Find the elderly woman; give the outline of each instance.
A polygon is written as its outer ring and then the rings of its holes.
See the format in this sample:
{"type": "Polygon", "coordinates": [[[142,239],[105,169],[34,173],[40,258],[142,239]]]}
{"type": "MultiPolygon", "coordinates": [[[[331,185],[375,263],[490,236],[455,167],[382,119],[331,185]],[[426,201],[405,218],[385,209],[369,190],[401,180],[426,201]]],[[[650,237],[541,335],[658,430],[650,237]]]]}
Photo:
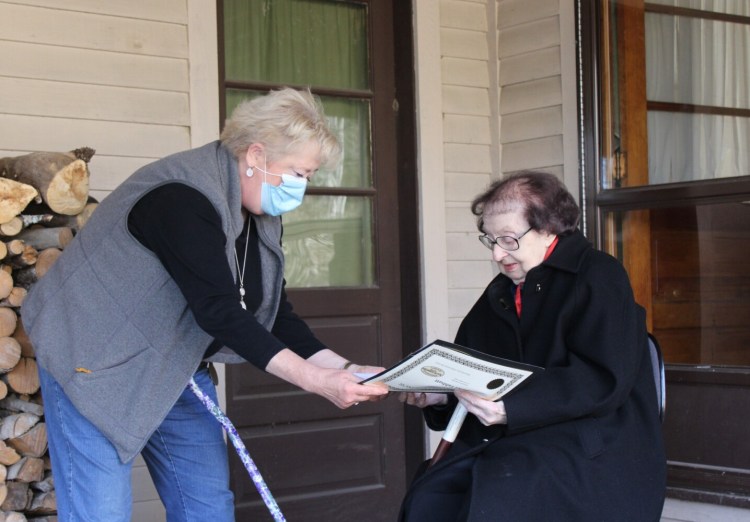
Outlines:
{"type": "Polygon", "coordinates": [[[192,377],[216,402],[216,392],[209,375],[209,361],[248,362],[300,387],[322,396],[341,408],[386,395],[387,389],[360,385],[353,372],[377,370],[354,365],[324,346],[292,310],[284,291],[280,215],[300,205],[307,183],[321,165],[337,161],[341,145],[329,129],[318,101],[308,92],[282,89],[239,105],[226,124],[220,141],[161,159],[140,169],[108,196],[45,277],[36,284],[23,305],[22,316],[38,357],[60,520],[130,521],[131,515],[131,467],[135,455],[143,454],[170,520],[234,521],[233,495],[229,489],[227,453],[220,425],[186,387],[192,377]]]}
{"type": "Polygon", "coordinates": [[[579,210],[572,196],[555,176],[539,172],[523,172],[498,181],[472,202],[483,245],[490,249],[500,271],[467,315],[457,333],[456,342],[494,355],[546,368],[498,403],[458,389],[453,396],[434,394],[405,394],[401,399],[423,408],[430,429],[443,430],[458,400],[469,412],[457,440],[443,459],[414,480],[402,506],[402,521],[572,521],[658,521],[664,500],[666,468],[656,396],[648,349],[644,310],[636,304],[626,272],[617,260],[593,248],[577,229],[579,210]]]}

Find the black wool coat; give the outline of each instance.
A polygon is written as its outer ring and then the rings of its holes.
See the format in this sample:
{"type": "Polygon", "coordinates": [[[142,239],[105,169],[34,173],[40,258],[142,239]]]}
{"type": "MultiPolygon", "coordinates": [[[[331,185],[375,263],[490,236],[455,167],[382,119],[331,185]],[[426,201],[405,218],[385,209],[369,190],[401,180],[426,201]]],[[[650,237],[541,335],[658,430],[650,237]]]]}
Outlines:
{"type": "MultiPolygon", "coordinates": [[[[471,475],[469,521],[586,521],[637,522],[658,521],[662,510],[666,486],[666,461],[648,347],[644,310],[635,302],[627,274],[618,260],[592,247],[579,231],[561,238],[547,261],[529,271],[522,289],[522,313],[520,319],[516,316],[510,279],[501,274],[494,279],[458,328],[457,343],[498,356],[546,368],[504,399],[508,425],[485,427],[469,414],[454,446],[439,464],[416,477],[404,502],[420,502],[420,488],[430,489],[430,475],[451,473],[457,462],[474,455],[471,475]]],[[[431,429],[443,430],[455,405],[455,397],[450,406],[424,409],[427,422],[431,429]]]]}

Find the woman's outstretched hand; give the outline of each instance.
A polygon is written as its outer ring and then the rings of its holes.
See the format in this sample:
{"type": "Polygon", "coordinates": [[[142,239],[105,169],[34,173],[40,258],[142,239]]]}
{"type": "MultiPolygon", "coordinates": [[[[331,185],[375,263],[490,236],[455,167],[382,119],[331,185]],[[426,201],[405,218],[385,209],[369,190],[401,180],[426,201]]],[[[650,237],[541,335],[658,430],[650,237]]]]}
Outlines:
{"type": "Polygon", "coordinates": [[[351,365],[345,370],[341,368],[345,360],[329,350],[324,350],[312,356],[306,360],[300,357],[289,349],[283,349],[272,358],[266,367],[266,371],[312,393],[322,396],[340,408],[344,409],[365,401],[377,401],[387,396],[389,391],[387,385],[381,383],[365,384],[360,384],[361,378],[354,374],[353,370],[366,369],[373,369],[375,374],[383,369],[376,367],[351,365]]]}
{"type": "Polygon", "coordinates": [[[386,397],[389,392],[388,386],[382,383],[360,384],[361,379],[348,370],[324,369],[318,368],[318,374],[315,380],[313,392],[327,399],[340,408],[344,409],[366,401],[379,401],[386,397]]]}

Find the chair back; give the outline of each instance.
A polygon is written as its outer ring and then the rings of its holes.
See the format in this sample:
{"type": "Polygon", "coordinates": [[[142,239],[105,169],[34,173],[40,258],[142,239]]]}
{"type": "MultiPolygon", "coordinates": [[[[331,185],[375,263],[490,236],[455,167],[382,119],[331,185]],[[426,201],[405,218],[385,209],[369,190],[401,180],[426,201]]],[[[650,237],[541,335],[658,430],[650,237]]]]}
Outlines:
{"type": "Polygon", "coordinates": [[[648,333],[648,341],[654,379],[656,387],[657,403],[660,419],[663,423],[666,404],[666,388],[665,371],[662,353],[657,340],[651,333],[648,333]]]}

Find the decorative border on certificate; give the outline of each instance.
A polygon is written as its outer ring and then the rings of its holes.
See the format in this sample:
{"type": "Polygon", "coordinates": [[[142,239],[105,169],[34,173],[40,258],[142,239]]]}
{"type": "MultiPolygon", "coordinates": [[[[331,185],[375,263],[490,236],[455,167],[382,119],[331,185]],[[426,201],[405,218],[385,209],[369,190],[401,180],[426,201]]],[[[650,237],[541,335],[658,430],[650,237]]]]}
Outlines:
{"type": "Polygon", "coordinates": [[[519,385],[534,373],[542,368],[496,357],[458,345],[437,340],[420,349],[389,369],[368,378],[364,382],[376,381],[388,384],[392,391],[440,393],[449,393],[458,388],[470,390],[492,400],[497,400],[519,385]]]}
{"type": "MultiPolygon", "coordinates": [[[[433,347],[421,354],[408,364],[394,373],[383,378],[379,381],[387,384],[395,380],[407,373],[413,371],[425,362],[434,357],[440,357],[462,365],[467,366],[480,371],[486,374],[492,374],[498,376],[501,382],[495,387],[488,386],[492,391],[492,395],[503,394],[507,390],[514,387],[518,382],[523,380],[531,373],[519,370],[514,372],[479,363],[474,360],[468,360],[464,357],[459,357],[453,354],[447,352],[443,349],[433,347]]],[[[430,392],[444,393],[451,390],[444,386],[437,386],[428,388],[430,392]]],[[[421,391],[428,391],[427,387],[421,391]]]]}

